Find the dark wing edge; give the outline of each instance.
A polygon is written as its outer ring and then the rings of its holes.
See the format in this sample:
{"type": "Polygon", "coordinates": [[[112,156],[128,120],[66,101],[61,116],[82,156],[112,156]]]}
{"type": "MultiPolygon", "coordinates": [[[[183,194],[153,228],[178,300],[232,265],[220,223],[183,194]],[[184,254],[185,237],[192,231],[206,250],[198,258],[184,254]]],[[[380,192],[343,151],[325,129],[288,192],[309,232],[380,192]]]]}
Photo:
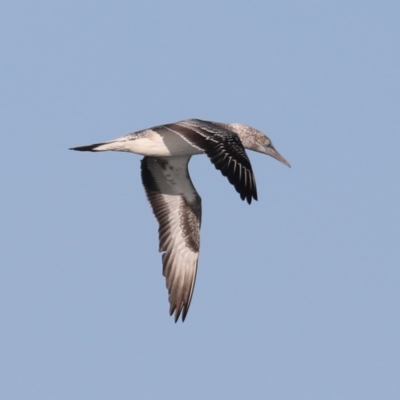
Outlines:
{"type": "Polygon", "coordinates": [[[187,169],[187,165],[190,157],[163,158],[143,157],[141,164],[141,175],[144,188],[154,214],[159,224],[159,251],[162,252],[163,275],[166,279],[166,285],[168,290],[170,306],[169,313],[174,316],[175,323],[182,314],[182,323],[185,319],[191,304],[196,279],[197,271],[200,238],[199,233],[201,221],[201,200],[191,182],[187,169]],[[193,190],[188,196],[183,195],[188,188],[193,190]],[[170,177],[174,178],[173,172],[175,172],[176,181],[172,181],[170,177]]]}
{"type": "Polygon", "coordinates": [[[236,133],[208,121],[192,120],[187,120],[172,124],[164,125],[164,127],[174,132],[196,147],[204,151],[214,165],[228,180],[235,188],[242,200],[246,200],[250,205],[252,200],[258,199],[255,179],[250,161],[240,139],[236,133]]]}

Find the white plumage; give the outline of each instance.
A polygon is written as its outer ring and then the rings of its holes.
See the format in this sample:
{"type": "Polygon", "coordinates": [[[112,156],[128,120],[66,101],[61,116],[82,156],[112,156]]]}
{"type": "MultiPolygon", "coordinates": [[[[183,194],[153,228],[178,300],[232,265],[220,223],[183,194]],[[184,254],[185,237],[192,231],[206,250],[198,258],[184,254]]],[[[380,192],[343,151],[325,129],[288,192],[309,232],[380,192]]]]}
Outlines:
{"type": "Polygon", "coordinates": [[[191,119],[154,127],[126,135],[111,141],[72,148],[78,151],[123,151],[144,155],[141,166],[142,181],[149,201],[159,224],[159,251],[163,253],[163,270],[169,294],[170,314],[174,314],[176,323],[181,314],[184,321],[189,309],[195,283],[200,245],[201,199],[193,185],[188,172],[188,164],[192,155],[205,153],[211,161],[233,185],[241,198],[250,204],[253,199],[257,200],[256,184],[251,165],[244,148],[272,156],[286,165],[291,166],[276,150],[268,137],[258,130],[242,124],[229,124],[191,119]]]}

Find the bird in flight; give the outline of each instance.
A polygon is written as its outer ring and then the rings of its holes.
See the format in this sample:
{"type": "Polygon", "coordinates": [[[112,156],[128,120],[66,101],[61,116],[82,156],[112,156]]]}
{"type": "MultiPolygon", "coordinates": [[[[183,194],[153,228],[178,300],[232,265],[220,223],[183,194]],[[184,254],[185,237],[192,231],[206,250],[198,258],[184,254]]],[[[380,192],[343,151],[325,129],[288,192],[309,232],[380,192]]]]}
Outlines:
{"type": "Polygon", "coordinates": [[[193,293],[197,270],[200,242],[201,210],[201,200],[191,180],[188,170],[188,164],[191,156],[205,153],[213,164],[229,181],[240,195],[241,199],[251,203],[252,199],[257,200],[257,192],[255,178],[245,148],[271,156],[289,167],[291,166],[276,150],[268,137],[258,130],[244,124],[214,122],[197,119],[189,119],[173,123],[156,126],[129,134],[110,141],[71,148],[71,150],[96,152],[101,151],[119,151],[135,153],[145,156],[141,161],[141,177],[146,194],[159,225],[159,250],[162,254],[163,274],[166,279],[166,285],[169,293],[170,315],[174,314],[175,323],[182,315],[182,322],[186,319],[193,293]]]}

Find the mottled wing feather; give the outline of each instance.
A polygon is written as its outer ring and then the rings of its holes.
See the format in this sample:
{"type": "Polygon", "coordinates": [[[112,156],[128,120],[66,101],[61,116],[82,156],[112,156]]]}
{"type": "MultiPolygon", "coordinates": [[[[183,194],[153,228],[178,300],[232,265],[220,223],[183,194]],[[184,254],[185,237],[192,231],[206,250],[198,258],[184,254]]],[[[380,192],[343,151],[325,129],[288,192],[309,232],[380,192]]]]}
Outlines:
{"type": "Polygon", "coordinates": [[[179,135],[195,147],[205,152],[215,166],[229,181],[240,195],[242,200],[246,199],[249,205],[253,199],[257,200],[257,193],[256,184],[250,161],[240,140],[237,134],[219,124],[220,125],[207,121],[193,119],[165,125],[161,127],[171,130],[179,135]]]}
{"type": "Polygon", "coordinates": [[[174,313],[175,323],[182,313],[182,321],[184,321],[190,306],[194,288],[197,270],[200,240],[201,208],[201,200],[192,183],[187,168],[190,157],[177,157],[163,158],[143,157],[141,167],[142,181],[149,201],[159,225],[159,251],[163,253],[162,259],[163,265],[163,273],[169,293],[170,315],[174,313]]]}

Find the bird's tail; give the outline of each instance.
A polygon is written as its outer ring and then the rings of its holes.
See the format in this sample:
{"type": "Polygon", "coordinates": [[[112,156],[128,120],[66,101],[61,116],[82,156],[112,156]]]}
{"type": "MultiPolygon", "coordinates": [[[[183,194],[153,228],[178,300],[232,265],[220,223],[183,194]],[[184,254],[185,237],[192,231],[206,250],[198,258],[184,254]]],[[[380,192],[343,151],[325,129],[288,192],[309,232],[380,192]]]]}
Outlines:
{"type": "Polygon", "coordinates": [[[110,142],[106,142],[93,144],[89,145],[70,148],[70,150],[81,151],[89,151],[93,152],[102,151],[108,151],[112,150],[116,151],[121,150],[121,143],[118,142],[120,141],[112,141],[110,142]]]}

